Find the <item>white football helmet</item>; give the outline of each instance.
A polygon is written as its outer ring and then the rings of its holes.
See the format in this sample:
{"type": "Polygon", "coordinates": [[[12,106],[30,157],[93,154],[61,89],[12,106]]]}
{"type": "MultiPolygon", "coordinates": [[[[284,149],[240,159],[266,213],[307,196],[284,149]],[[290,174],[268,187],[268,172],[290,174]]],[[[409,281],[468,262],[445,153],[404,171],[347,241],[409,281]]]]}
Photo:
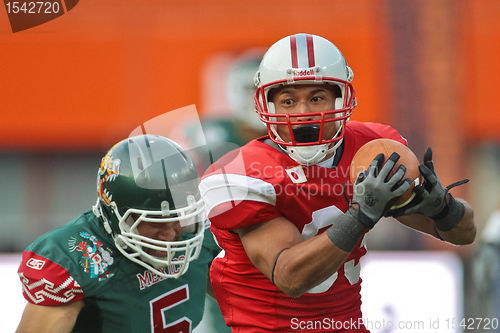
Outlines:
{"type": "Polygon", "coordinates": [[[272,45],[264,55],[254,79],[257,90],[255,96],[256,107],[261,121],[266,125],[270,139],[279,145],[287,152],[289,156],[302,165],[311,165],[319,163],[328,154],[336,149],[341,143],[344,137],[345,125],[352,113],[353,109],[356,105],[355,92],[351,82],[353,78],[353,73],[339,49],[331,42],[319,36],[301,33],[285,37],[272,45]],[[268,93],[273,88],[295,84],[329,84],[340,87],[341,96],[335,99],[335,109],[306,114],[276,114],[273,103],[269,99],[268,93]],[[313,125],[314,131],[306,140],[296,138],[293,129],[306,124],[313,125]],[[322,138],[324,123],[335,122],[336,126],[336,133],[330,138],[322,138]],[[290,133],[291,141],[285,141],[280,137],[277,131],[277,125],[286,126],[291,129],[290,133]],[[313,117],[318,120],[300,121],[296,118],[307,116],[313,117]]]}

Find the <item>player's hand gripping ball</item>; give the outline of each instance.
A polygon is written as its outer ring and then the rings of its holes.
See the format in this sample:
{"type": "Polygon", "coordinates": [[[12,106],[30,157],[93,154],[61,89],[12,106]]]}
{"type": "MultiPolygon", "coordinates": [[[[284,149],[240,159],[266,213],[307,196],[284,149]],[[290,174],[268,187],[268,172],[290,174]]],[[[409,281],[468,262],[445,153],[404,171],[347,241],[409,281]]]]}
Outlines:
{"type": "Polygon", "coordinates": [[[373,140],[362,146],[356,153],[351,162],[350,169],[350,181],[354,184],[360,172],[367,170],[374,158],[380,153],[384,154],[384,161],[387,161],[393,152],[399,153],[400,157],[390,173],[390,177],[395,173],[399,165],[403,164],[406,168],[406,172],[403,179],[408,178],[412,180],[410,187],[391,208],[392,209],[400,208],[408,204],[415,197],[415,193],[413,191],[414,187],[422,182],[422,180],[419,169],[419,161],[413,152],[406,146],[396,140],[382,138],[373,140]]]}

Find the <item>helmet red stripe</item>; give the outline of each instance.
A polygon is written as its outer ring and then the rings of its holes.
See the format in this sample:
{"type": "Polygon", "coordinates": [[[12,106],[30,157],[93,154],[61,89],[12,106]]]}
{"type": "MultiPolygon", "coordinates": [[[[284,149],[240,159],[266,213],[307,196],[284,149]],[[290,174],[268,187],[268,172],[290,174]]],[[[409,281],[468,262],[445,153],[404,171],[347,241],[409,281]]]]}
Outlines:
{"type": "Polygon", "coordinates": [[[313,44],[313,36],[311,35],[307,35],[306,38],[307,43],[308,57],[309,67],[314,67],[315,65],[314,47],[313,44]]]}
{"type": "Polygon", "coordinates": [[[298,62],[297,49],[296,36],[294,35],[290,37],[291,56],[292,68],[298,68],[298,62]]]}

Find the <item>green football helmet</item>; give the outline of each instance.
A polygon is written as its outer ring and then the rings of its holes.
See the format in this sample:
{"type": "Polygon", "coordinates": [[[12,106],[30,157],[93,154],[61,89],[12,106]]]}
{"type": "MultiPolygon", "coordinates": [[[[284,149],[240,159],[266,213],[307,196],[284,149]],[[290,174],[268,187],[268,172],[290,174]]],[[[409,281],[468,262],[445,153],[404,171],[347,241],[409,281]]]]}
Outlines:
{"type": "Polygon", "coordinates": [[[204,228],[204,207],[198,189],[198,175],[196,167],[186,151],[173,141],[164,137],[153,135],[141,135],[125,139],[111,148],[101,161],[97,177],[98,200],[93,209],[95,215],[101,218],[105,229],[113,237],[116,247],[128,259],[165,278],[177,278],[186,272],[190,262],[198,258],[203,242],[204,228]],[[138,228],[143,222],[166,223],[179,223],[182,228],[182,238],[169,241],[151,238],[140,234],[138,228]]]}

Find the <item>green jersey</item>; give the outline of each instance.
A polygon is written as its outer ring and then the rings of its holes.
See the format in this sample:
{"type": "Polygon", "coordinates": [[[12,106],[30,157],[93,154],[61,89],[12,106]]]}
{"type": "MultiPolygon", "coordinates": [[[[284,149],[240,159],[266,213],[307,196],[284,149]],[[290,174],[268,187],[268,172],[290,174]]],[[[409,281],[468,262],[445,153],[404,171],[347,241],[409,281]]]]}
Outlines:
{"type": "MultiPolygon", "coordinates": [[[[34,304],[52,306],[73,302],[83,299],[85,303],[75,325],[74,332],[177,332],[190,332],[200,321],[202,317],[208,277],[208,270],[212,259],[220,250],[215,243],[209,229],[205,230],[204,246],[198,259],[190,263],[188,271],[177,279],[167,279],[153,273],[123,256],[116,248],[110,235],[106,233],[99,219],[91,212],[86,212],[65,226],[51,231],[39,238],[25,249],[18,273],[23,284],[23,294],[27,301],[34,304]]],[[[177,266],[173,265],[164,270],[177,270],[177,266]]]]}

